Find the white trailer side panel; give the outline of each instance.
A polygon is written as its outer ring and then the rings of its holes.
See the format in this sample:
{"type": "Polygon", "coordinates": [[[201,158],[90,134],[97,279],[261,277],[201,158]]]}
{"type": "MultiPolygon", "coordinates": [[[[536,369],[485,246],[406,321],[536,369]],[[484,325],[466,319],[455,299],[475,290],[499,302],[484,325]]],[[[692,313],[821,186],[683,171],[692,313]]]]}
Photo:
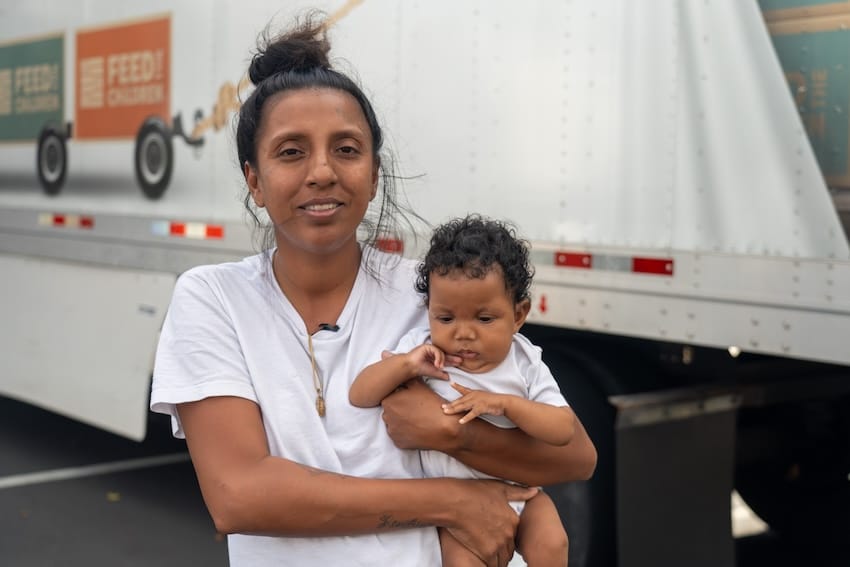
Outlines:
{"type": "Polygon", "coordinates": [[[4,299],[3,321],[0,331],[3,355],[0,359],[0,394],[35,403],[43,407],[136,440],[144,439],[148,415],[147,404],[155,342],[175,281],[174,274],[80,265],[0,254],[0,294],[4,299]]]}
{"type": "Polygon", "coordinates": [[[648,3],[577,0],[570,2],[509,3],[493,2],[463,5],[450,15],[429,4],[405,4],[400,15],[399,49],[385,64],[398,66],[398,130],[408,172],[426,174],[411,190],[416,208],[435,221],[471,210],[514,220],[530,239],[545,242],[765,256],[849,259],[850,251],[755,1],[688,2],[661,0],[648,3]]]}

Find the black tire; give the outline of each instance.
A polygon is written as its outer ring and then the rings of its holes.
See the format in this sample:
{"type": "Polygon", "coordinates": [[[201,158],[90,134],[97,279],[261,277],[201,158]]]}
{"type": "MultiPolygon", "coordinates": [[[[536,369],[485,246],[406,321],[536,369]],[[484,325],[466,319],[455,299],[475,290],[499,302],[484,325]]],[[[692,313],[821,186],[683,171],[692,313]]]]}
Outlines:
{"type": "Polygon", "coordinates": [[[140,129],[136,138],[134,157],[134,168],[137,181],[145,196],[151,199],[159,199],[169,185],[173,165],[173,147],[171,133],[168,127],[162,119],[157,117],[152,117],[145,120],[140,129]]]}
{"type": "Polygon", "coordinates": [[[38,142],[36,168],[40,184],[47,195],[55,195],[59,193],[64,183],[67,170],[67,152],[65,135],[56,126],[47,126],[41,131],[38,142]]]}
{"type": "Polygon", "coordinates": [[[597,450],[597,466],[591,480],[556,485],[545,488],[558,509],[569,538],[569,567],[614,567],[618,564],[617,543],[615,409],[608,401],[608,396],[655,390],[669,386],[663,372],[649,353],[620,339],[527,324],[522,333],[543,349],[543,357],[558,382],[563,394],[582,422],[597,450]]]}
{"type": "Polygon", "coordinates": [[[612,567],[616,565],[616,533],[614,439],[614,410],[588,370],[579,364],[567,354],[544,348],[544,355],[565,396],[578,415],[595,445],[598,457],[596,470],[590,480],[549,486],[544,489],[554,501],[570,540],[569,553],[569,567],[612,567]]]}

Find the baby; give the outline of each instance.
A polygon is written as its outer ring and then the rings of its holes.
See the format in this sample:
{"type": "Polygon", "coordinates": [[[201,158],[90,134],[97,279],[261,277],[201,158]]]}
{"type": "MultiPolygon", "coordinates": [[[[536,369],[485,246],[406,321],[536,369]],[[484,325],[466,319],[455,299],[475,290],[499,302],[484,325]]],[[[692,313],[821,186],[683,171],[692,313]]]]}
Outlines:
{"type": "MultiPolygon", "coordinates": [[[[501,428],[519,428],[529,436],[554,445],[567,445],[575,433],[575,416],[562,395],[553,376],[541,358],[541,350],[518,332],[530,311],[529,289],[534,270],[529,266],[528,245],[503,223],[473,215],[446,223],[436,229],[424,261],[419,266],[416,289],[425,296],[430,327],[411,330],[390,355],[364,369],[352,385],[349,396],[353,406],[373,407],[407,380],[422,378],[447,402],[442,405],[445,414],[462,414],[461,425],[479,417],[501,428]]],[[[567,565],[568,539],[552,500],[542,492],[525,503],[512,503],[520,518],[515,546],[529,567],[567,565]]],[[[444,453],[434,451],[420,452],[425,474],[430,477],[493,478],[470,468],[444,453]]],[[[485,564],[446,530],[439,529],[444,566],[450,567],[485,564]]]]}

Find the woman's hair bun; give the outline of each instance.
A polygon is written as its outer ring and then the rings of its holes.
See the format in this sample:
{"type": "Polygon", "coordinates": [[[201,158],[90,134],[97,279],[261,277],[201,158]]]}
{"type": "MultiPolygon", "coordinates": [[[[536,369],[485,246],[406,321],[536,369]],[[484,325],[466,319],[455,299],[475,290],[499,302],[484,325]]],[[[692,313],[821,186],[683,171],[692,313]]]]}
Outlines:
{"type": "Polygon", "coordinates": [[[268,28],[264,33],[257,52],[253,56],[248,72],[251,81],[255,86],[268,77],[280,72],[292,72],[305,73],[317,68],[330,68],[329,59],[330,44],[327,39],[324,21],[314,13],[299,22],[290,30],[273,39],[268,38],[268,28]]]}

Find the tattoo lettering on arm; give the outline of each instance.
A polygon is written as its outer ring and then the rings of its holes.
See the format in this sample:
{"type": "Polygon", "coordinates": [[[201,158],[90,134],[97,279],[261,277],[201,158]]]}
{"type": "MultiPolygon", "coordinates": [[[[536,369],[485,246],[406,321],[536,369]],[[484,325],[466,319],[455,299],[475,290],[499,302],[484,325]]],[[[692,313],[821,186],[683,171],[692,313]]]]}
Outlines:
{"type": "Polygon", "coordinates": [[[381,516],[379,524],[377,526],[378,529],[395,529],[416,528],[429,527],[431,524],[424,523],[417,519],[416,518],[408,520],[398,520],[387,514],[381,516]]]}

